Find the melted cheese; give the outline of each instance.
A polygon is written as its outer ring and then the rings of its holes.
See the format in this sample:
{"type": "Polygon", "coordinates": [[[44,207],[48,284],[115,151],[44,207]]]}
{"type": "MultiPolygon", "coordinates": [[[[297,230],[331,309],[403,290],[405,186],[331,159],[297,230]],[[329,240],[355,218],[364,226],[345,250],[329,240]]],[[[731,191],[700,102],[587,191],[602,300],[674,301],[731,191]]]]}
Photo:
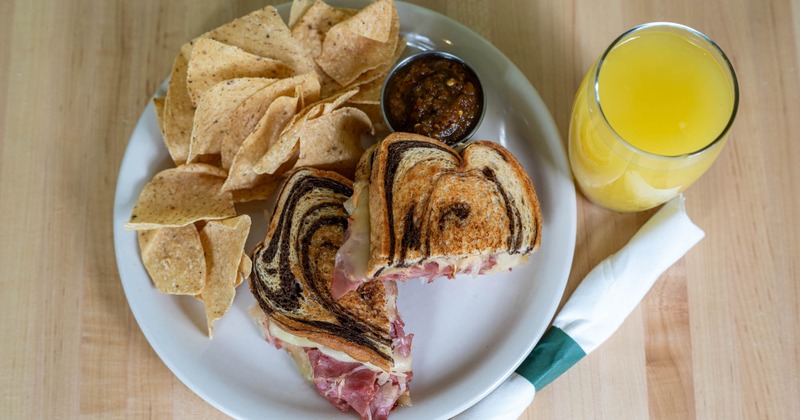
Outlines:
{"type": "Polygon", "coordinates": [[[485,254],[462,256],[447,256],[434,259],[421,260],[414,265],[403,267],[387,267],[381,273],[381,277],[388,277],[395,274],[413,271],[415,267],[422,267],[431,262],[436,263],[439,268],[438,272],[443,272],[447,267],[452,267],[455,274],[468,274],[472,275],[487,274],[508,270],[514,267],[524,264],[529,258],[530,254],[517,254],[511,255],[507,253],[499,253],[497,254],[485,254]],[[494,258],[495,262],[491,267],[485,269],[481,272],[483,265],[489,258],[494,258]]]}
{"type": "Polygon", "coordinates": [[[370,224],[369,201],[369,188],[365,187],[361,192],[358,201],[352,214],[353,221],[350,227],[351,232],[347,242],[352,242],[352,246],[348,255],[352,262],[354,270],[352,274],[354,279],[366,279],[367,268],[369,260],[370,248],[370,224]]]}
{"type": "MultiPolygon", "coordinates": [[[[355,363],[361,363],[366,367],[373,371],[384,372],[382,369],[368,362],[362,362],[355,359],[343,352],[335,350],[302,337],[296,336],[285,331],[273,322],[269,322],[269,334],[281,341],[290,345],[300,347],[315,348],[327,356],[342,362],[355,363]]],[[[411,370],[411,362],[410,357],[400,357],[400,355],[395,353],[395,365],[390,372],[399,376],[411,370]]],[[[294,353],[292,355],[302,372],[304,367],[296,360],[294,353]]],[[[304,370],[303,375],[307,374],[304,370]]]]}
{"type": "Polygon", "coordinates": [[[530,254],[517,254],[511,255],[507,253],[501,253],[495,255],[496,265],[484,272],[484,274],[508,270],[512,268],[526,263],[530,257],[530,254]]]}
{"type": "Polygon", "coordinates": [[[393,354],[394,361],[395,363],[392,369],[392,373],[399,374],[404,374],[412,370],[412,359],[410,355],[405,357],[394,351],[393,354]]]}

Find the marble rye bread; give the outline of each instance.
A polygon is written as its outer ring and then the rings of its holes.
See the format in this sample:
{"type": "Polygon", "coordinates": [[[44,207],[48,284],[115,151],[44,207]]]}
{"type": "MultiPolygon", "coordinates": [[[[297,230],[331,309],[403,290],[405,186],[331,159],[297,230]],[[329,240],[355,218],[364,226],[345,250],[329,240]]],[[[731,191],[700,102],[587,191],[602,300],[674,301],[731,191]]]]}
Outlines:
{"type": "Polygon", "coordinates": [[[253,251],[253,271],[249,280],[251,290],[259,306],[269,318],[287,332],[345,353],[362,362],[367,362],[388,371],[393,363],[390,313],[387,308],[387,293],[383,282],[371,282],[335,301],[331,296],[329,286],[335,255],[344,238],[348,216],[342,204],[352,193],[352,182],[333,172],[304,168],[291,172],[281,190],[266,238],[253,251]]]}
{"type": "Polygon", "coordinates": [[[370,205],[370,255],[366,273],[369,278],[379,277],[382,271],[390,267],[403,268],[444,259],[451,261],[476,256],[495,258],[506,256],[528,256],[540,246],[542,225],[540,205],[530,178],[515,157],[504,147],[489,141],[473,141],[459,152],[439,141],[415,134],[393,133],[363,156],[357,170],[356,186],[368,176],[370,205]]]}

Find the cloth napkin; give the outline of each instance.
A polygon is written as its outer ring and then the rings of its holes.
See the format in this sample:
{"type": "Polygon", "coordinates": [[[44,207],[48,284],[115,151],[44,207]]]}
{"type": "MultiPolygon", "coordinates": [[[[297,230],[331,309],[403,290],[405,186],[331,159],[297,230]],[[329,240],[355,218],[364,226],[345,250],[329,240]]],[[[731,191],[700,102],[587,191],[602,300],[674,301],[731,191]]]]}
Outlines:
{"type": "Polygon", "coordinates": [[[480,402],[455,418],[460,419],[517,419],[532,402],[535,392],[554,380],[587,354],[593,351],[609,338],[644,297],[661,274],[704,237],[704,232],[691,221],[686,213],[683,195],[678,195],[662,207],[632,238],[623,248],[603,261],[588,274],[555,318],[553,324],[518,368],[508,379],[480,402]]]}

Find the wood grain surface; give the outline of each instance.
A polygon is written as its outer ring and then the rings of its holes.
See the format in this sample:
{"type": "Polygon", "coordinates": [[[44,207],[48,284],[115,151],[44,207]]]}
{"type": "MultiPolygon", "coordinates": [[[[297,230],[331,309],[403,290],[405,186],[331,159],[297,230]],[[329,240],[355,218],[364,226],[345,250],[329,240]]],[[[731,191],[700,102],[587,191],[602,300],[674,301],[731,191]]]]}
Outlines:
{"type": "MultiPolygon", "coordinates": [[[[715,165],[686,194],[689,214],[708,236],[662,277],[645,300],[608,342],[542,391],[523,417],[535,419],[634,419],[651,418],[788,419],[800,416],[800,227],[800,2],[787,0],[623,1],[442,0],[414,2],[452,17],[491,41],[521,69],[549,106],[563,138],[567,135],[572,99],[584,72],[612,39],[631,26],[648,21],[676,21],[708,33],[727,53],[738,74],[741,92],[740,109],[727,145],[715,165]]],[[[265,5],[260,1],[179,1],[1,0],[0,9],[0,323],[0,413],[7,418],[127,417],[132,418],[221,418],[225,416],[184,386],[154,354],[129,311],[117,272],[112,241],[112,211],[116,177],[129,136],[145,104],[167,74],[180,44],[204,31],[265,5]]],[[[619,214],[595,207],[579,195],[577,245],[566,298],[593,266],[623,245],[651,213],[619,214]]]]}

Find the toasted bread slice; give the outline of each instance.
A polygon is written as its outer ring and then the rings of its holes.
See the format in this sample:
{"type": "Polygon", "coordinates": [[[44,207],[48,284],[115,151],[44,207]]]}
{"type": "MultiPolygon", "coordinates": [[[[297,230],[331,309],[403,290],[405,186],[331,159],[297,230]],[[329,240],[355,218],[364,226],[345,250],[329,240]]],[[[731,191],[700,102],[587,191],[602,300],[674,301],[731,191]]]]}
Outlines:
{"type": "Polygon", "coordinates": [[[387,291],[383,282],[372,282],[338,300],[333,300],[329,289],[335,255],[343,240],[347,224],[347,214],[342,204],[352,193],[352,182],[336,173],[306,168],[292,172],[281,190],[266,238],[253,252],[253,271],[249,279],[250,288],[260,307],[271,322],[288,334],[308,340],[337,352],[341,352],[360,362],[368,363],[388,372],[393,366],[391,327],[393,321],[394,291],[387,291]]]}
{"type": "Polygon", "coordinates": [[[485,257],[507,255],[528,255],[538,248],[541,238],[541,212],[534,188],[526,172],[510,152],[498,144],[487,141],[472,142],[459,152],[438,141],[414,134],[394,133],[386,138],[373,153],[369,188],[370,204],[370,255],[367,271],[368,278],[378,277],[394,268],[404,269],[424,262],[445,259],[453,262],[474,256],[485,257]]]}
{"type": "Polygon", "coordinates": [[[333,296],[338,298],[367,280],[404,280],[415,278],[432,279],[442,276],[452,277],[459,273],[485,274],[512,268],[525,262],[540,246],[542,225],[540,206],[532,182],[523,168],[510,152],[498,144],[487,141],[475,141],[458,151],[437,140],[416,134],[393,133],[364,154],[357,168],[353,204],[348,206],[353,220],[348,239],[337,255],[333,286],[333,296]],[[368,205],[362,199],[366,192],[368,205]]]}

